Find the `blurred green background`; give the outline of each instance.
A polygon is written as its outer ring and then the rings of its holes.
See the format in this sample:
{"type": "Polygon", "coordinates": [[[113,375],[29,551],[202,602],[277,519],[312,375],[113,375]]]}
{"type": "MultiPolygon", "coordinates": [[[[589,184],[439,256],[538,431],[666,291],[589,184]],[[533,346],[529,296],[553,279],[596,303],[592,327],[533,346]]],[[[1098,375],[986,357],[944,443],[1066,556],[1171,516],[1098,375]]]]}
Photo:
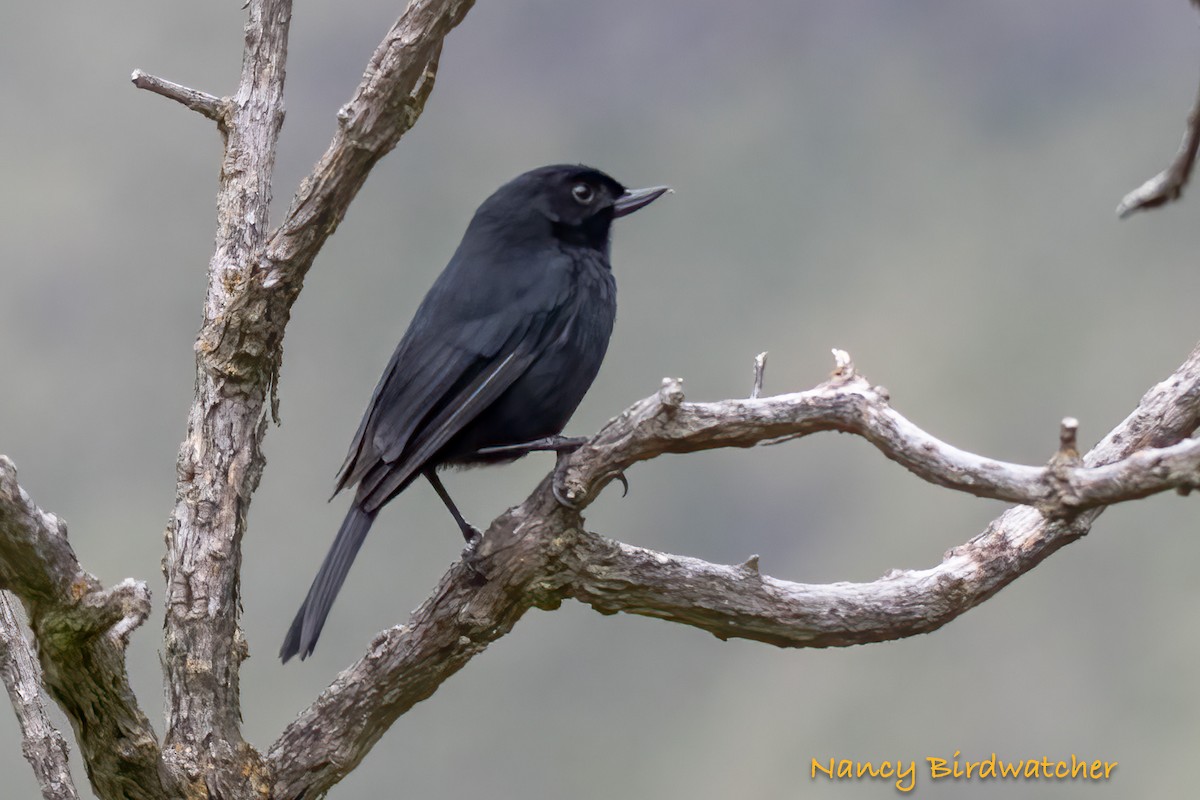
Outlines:
{"type": "MultiPolygon", "coordinates": [[[[381,516],[311,660],[282,667],[274,653],[344,513],[346,499],[323,502],[381,368],[479,202],[508,177],[545,162],[586,161],[631,185],[671,183],[678,193],[617,226],[614,250],[621,313],[604,369],[567,432],[585,435],[673,374],[695,400],[745,396],[755,353],[769,349],[768,392],[811,388],[832,369],[831,347],[843,347],[911,420],[960,447],[1023,463],[1043,463],[1055,449],[1059,419],[1074,414],[1089,446],[1181,361],[1196,340],[1200,198],[1119,223],[1112,212],[1121,195],[1164,166],[1177,147],[1200,61],[1196,11],[1181,1],[835,2],[481,2],[448,41],[435,91],[419,124],[377,169],[313,269],[289,327],[281,388],[283,425],[267,434],[268,467],[253,506],[245,549],[243,620],[253,656],[243,668],[245,735],[263,748],[380,629],[403,621],[461,549],[457,531],[429,487],[416,485],[381,516]]],[[[810,758],[870,759],[1081,757],[1121,762],[1110,783],[917,783],[922,797],[1100,797],[1190,795],[1200,735],[1196,502],[1168,495],[1108,511],[1089,535],[942,631],[901,642],[828,651],[782,651],[647,619],[601,616],[577,604],[536,612],[396,724],[334,798],[873,798],[893,795],[891,783],[810,781],[810,758]]],[[[238,4],[136,2],[117,4],[3,3],[0,15],[0,138],[5,178],[0,197],[0,444],[38,504],[65,517],[82,563],[108,584],[128,576],[147,579],[161,602],[162,531],[174,497],[174,465],[193,385],[192,347],[211,249],[219,140],[210,122],[128,84],[135,67],[221,95],[236,86],[244,15],[238,4]]],[[[636,544],[731,564],[758,552],[765,573],[806,582],[874,579],[891,568],[924,568],[983,528],[1002,506],[925,485],[852,436],[824,436],[767,449],[663,458],[632,470],[629,497],[610,490],[588,514],[589,528],[636,544]]],[[[365,61],[401,6],[369,0],[296,6],[275,197],[278,212],[324,148],[365,61]]],[[[552,463],[533,457],[506,468],[448,475],[449,489],[480,525],[525,496],[552,463]]],[[[151,621],[132,640],[129,668],[145,708],[162,732],[158,626],[151,621]]],[[[0,710],[0,766],[6,799],[37,797],[11,714],[0,710]]]]}

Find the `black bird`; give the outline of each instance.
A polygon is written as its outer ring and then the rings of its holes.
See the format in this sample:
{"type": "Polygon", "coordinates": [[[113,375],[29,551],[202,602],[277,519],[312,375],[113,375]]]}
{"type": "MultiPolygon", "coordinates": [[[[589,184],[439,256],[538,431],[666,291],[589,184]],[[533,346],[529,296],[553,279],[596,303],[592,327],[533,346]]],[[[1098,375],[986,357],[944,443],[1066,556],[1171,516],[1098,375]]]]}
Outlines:
{"type": "Polygon", "coordinates": [[[336,492],[357,485],[352,505],[284,640],[279,656],[285,662],[298,653],[302,659],[312,653],[330,609],[354,559],[379,510],[423,474],[432,485],[471,544],[479,536],[458,511],[435,472],[439,467],[505,462],[536,449],[559,449],[566,440],[558,436],[595,378],[606,350],[615,318],[615,282],[611,272],[609,235],[612,221],[645,206],[669,190],[666,186],[629,191],[602,171],[579,165],[552,165],[526,172],[498,189],[477,210],[451,260],[423,300],[378,383],[337,479],[336,492]]]}

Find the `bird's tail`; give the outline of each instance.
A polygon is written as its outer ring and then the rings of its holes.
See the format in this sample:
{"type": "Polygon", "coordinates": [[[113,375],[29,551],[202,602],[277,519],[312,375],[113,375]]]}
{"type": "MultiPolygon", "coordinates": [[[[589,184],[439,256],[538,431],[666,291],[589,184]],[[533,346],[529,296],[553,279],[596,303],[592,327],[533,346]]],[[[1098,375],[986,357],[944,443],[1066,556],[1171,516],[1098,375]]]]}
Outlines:
{"type": "Polygon", "coordinates": [[[352,563],[373,522],[376,512],[367,512],[354,503],[350,508],[328,553],[288,631],[280,651],[280,659],[285,662],[298,653],[302,660],[312,653],[332,605],[344,581],[352,563]]]}

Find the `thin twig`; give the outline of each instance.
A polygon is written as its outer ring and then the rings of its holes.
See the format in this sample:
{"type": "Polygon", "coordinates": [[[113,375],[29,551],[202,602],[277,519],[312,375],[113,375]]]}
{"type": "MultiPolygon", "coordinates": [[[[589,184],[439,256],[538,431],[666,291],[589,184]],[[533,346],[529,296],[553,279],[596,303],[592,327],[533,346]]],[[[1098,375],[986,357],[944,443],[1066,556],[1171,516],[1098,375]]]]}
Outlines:
{"type": "Polygon", "coordinates": [[[1187,183],[1200,147],[1200,88],[1188,118],[1186,130],[1180,147],[1175,157],[1167,168],[1125,196],[1117,207],[1116,212],[1119,218],[1126,218],[1138,211],[1153,208],[1178,199],[1187,183]]]}
{"type": "Polygon", "coordinates": [[[132,74],[131,81],[137,87],[176,101],[218,123],[222,123],[228,103],[220,98],[146,73],[137,68],[132,74]]]}
{"type": "Polygon", "coordinates": [[[751,392],[749,398],[750,400],[758,399],[763,389],[765,366],[768,353],[765,351],[760,353],[755,357],[754,364],[754,378],[751,392]]]}

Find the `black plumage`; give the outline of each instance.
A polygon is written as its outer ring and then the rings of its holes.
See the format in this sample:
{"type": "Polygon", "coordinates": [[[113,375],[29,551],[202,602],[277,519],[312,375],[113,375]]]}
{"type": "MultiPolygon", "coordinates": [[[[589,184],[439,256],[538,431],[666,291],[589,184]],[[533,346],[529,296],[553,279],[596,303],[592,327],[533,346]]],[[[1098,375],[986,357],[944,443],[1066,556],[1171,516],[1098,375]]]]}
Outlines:
{"type": "Polygon", "coordinates": [[[426,295],[379,381],[337,479],[337,491],[356,485],[354,499],[342,526],[286,636],[280,654],[285,662],[298,652],[302,659],[313,651],[329,610],[379,509],[423,474],[430,480],[470,542],[477,534],[461,517],[435,473],[440,466],[502,462],[521,454],[520,445],[559,435],[600,369],[615,319],[615,284],[608,257],[611,221],[648,204],[668,190],[664,187],[630,191],[604,173],[585,166],[553,165],[527,172],[501,187],[478,208],[450,262],[426,295]],[[505,448],[505,453],[481,453],[488,448],[505,448]]]}

